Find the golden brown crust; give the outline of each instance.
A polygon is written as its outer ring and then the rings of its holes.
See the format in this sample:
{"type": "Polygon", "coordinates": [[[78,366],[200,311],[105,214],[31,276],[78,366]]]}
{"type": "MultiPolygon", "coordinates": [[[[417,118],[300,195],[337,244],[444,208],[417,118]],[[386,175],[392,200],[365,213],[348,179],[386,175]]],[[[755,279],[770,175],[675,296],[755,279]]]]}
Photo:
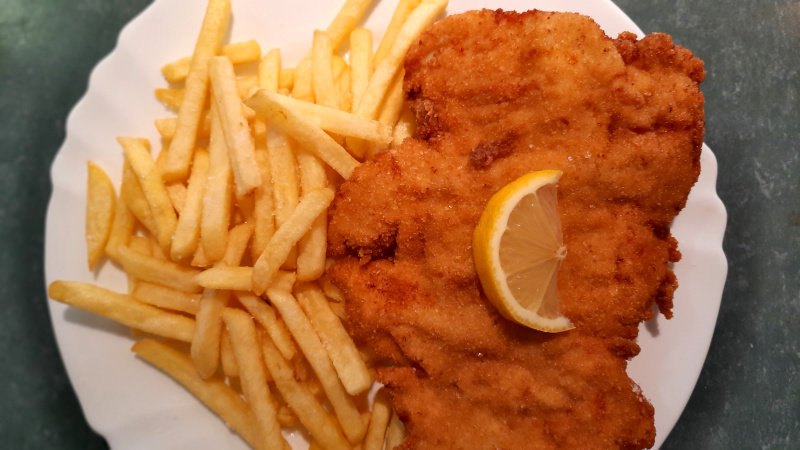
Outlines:
{"type": "Polygon", "coordinates": [[[655,316],[654,305],[668,318],[677,281],[667,264],[680,258],[668,225],[684,205],[698,174],[703,130],[702,63],[662,34],[638,40],[626,33],[613,41],[590,19],[581,15],[535,11],[520,13],[484,10],[448,17],[423,34],[407,55],[404,87],[418,122],[418,136],[359,167],[341,187],[330,210],[329,253],[338,259],[327,275],[345,294],[353,334],[389,366],[378,370],[379,380],[387,384],[395,406],[411,433],[402,448],[644,448],[654,441],[653,409],[626,374],[626,360],[640,351],[635,341],[639,323],[655,316]],[[472,232],[487,201],[499,188],[529,171],[560,168],[559,209],[568,253],[558,277],[562,310],[578,327],[571,332],[549,335],[525,329],[502,318],[482,294],[471,257],[472,232]]]}

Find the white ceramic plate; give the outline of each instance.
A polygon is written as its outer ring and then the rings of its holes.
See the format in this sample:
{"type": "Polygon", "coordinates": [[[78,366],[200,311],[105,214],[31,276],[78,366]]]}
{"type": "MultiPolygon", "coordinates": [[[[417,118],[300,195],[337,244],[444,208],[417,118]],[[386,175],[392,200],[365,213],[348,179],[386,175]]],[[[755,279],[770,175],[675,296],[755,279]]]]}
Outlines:
{"type": "MultiPolygon", "coordinates": [[[[53,193],[47,215],[45,264],[47,284],[57,279],[89,281],[124,292],[126,277],[109,262],[94,274],[86,270],[83,234],[87,159],[99,163],[118,183],[123,156],[114,138],[121,135],[141,136],[159,142],[152,120],[171,115],[152,95],[153,88],[166,85],[160,74],[160,65],[191,53],[204,11],[204,2],[189,0],[158,0],[122,29],[116,48],[93,70],[86,95],[78,102],[67,122],[67,137],[52,166],[53,193]]],[[[133,342],[127,329],[100,317],[50,301],[51,318],[64,363],[90,425],[116,449],[243,449],[247,446],[204,406],[164,374],[134,357],[129,349],[133,342]]],[[[673,232],[679,240],[684,259],[674,266],[680,285],[675,297],[675,319],[642,324],[639,341],[643,352],[631,362],[629,372],[655,407],[656,447],[660,446],[679,417],[693,389],[707,353],[718,312],[727,266],[721,245],[727,213],[715,192],[717,170],[714,155],[704,146],[700,180],[691,192],[688,204],[674,223],[673,232]]],[[[309,48],[313,28],[324,29],[343,1],[301,1],[233,0],[233,27],[227,42],[256,38],[264,48],[281,47],[286,67],[293,66],[309,48]]],[[[448,14],[485,7],[512,10],[540,9],[582,12],[594,18],[611,37],[625,30],[643,34],[611,1],[505,0],[452,1],[448,14]]],[[[383,1],[373,9],[366,24],[375,31],[386,29],[395,1],[383,1]]],[[[302,434],[289,436],[294,448],[307,448],[302,434]]]]}

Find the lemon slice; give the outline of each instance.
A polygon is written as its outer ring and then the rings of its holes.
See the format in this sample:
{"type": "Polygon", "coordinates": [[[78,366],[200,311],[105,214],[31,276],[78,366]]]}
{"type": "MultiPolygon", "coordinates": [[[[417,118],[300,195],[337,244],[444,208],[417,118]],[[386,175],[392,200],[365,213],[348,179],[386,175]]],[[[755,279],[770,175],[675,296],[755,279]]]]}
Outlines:
{"type": "Polygon", "coordinates": [[[476,227],[473,240],[473,253],[478,275],[486,295],[504,317],[528,327],[547,332],[559,332],[574,328],[570,321],[560,313],[556,284],[558,270],[566,254],[557,207],[557,183],[563,172],[556,170],[543,170],[530,173],[505,186],[490,199],[476,227]]]}

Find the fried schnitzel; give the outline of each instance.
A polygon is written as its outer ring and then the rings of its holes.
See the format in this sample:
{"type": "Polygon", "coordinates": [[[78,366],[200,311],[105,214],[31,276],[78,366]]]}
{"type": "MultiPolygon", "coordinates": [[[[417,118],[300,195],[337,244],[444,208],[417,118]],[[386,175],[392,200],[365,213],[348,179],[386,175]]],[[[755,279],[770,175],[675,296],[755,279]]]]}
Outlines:
{"type": "Polygon", "coordinates": [[[432,26],[406,56],[404,90],[418,123],[417,136],[361,165],[341,187],[330,209],[329,252],[336,259],[326,276],[345,293],[350,329],[356,339],[373,350],[381,364],[377,378],[388,387],[395,409],[410,431],[401,448],[646,448],[654,443],[653,408],[626,373],[627,359],[637,354],[638,324],[655,316],[654,304],[669,319],[677,281],[668,264],[681,258],[669,224],[683,207],[700,170],[699,159],[704,129],[703,98],[698,87],[704,76],[702,62],[662,33],[638,39],[626,32],[613,41],[590,18],[576,14],[531,11],[524,13],[482,10],[448,17],[432,26]],[[577,328],[554,335],[527,329],[504,319],[484,296],[473,264],[471,244],[474,228],[491,195],[524,173],[542,169],[562,169],[558,205],[567,253],[557,282],[562,311],[577,328]]]}

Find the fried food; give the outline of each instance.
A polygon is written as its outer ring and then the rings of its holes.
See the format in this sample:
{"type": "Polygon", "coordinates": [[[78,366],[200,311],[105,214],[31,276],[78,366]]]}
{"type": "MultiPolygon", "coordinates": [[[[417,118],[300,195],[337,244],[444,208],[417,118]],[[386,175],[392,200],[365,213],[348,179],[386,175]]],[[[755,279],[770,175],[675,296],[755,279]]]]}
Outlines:
{"type": "Polygon", "coordinates": [[[350,331],[377,355],[379,381],[385,383],[397,413],[410,432],[400,448],[642,448],[654,445],[653,408],[626,373],[627,359],[640,352],[635,340],[640,322],[654,317],[656,308],[669,319],[677,281],[668,264],[681,258],[669,229],[697,178],[704,127],[703,98],[697,84],[705,77],[701,61],[660,33],[638,40],[629,32],[612,41],[590,18],[574,14],[533,11],[522,13],[483,10],[449,17],[433,25],[411,48],[405,60],[405,95],[417,121],[416,139],[409,139],[357,168],[340,189],[330,209],[329,254],[337,259],[326,275],[345,295],[350,331]],[[548,334],[521,327],[502,318],[483,294],[474,267],[471,245],[474,228],[489,198],[500,188],[529,171],[562,169],[558,202],[567,254],[557,281],[562,311],[577,328],[564,333],[548,334]]]}

